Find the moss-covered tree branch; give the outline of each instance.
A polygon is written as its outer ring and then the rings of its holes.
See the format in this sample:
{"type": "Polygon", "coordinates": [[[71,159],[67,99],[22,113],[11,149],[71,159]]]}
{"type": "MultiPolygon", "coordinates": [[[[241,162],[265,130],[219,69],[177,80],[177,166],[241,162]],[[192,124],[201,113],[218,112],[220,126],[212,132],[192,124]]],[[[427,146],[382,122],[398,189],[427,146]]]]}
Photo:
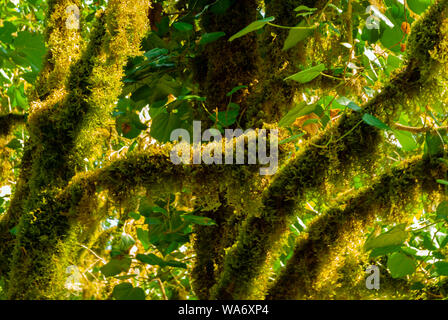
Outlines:
{"type": "MultiPolygon", "coordinates": [[[[88,152],[92,152],[93,144],[88,138],[93,129],[97,127],[101,117],[107,118],[114,102],[120,93],[124,66],[128,57],[138,53],[141,40],[146,31],[147,24],[146,11],[148,4],[146,1],[109,1],[105,14],[100,13],[97,18],[97,23],[89,42],[78,63],[71,65],[66,88],[52,91],[44,101],[37,101],[29,117],[30,140],[37,146],[34,151],[32,161],[32,172],[29,182],[30,190],[18,228],[17,240],[13,256],[7,296],[12,299],[26,299],[59,298],[63,294],[64,276],[64,269],[73,253],[73,242],[81,230],[78,223],[69,219],[61,214],[62,205],[54,200],[61,189],[80,168],[79,162],[88,152]],[[58,263],[47,265],[50,260],[58,263]]],[[[61,37],[63,42],[69,36],[65,32],[61,37]]],[[[54,8],[60,8],[61,3],[55,2],[54,8]]]]}
{"type": "Polygon", "coordinates": [[[330,273],[343,263],[342,256],[349,243],[356,243],[356,239],[362,239],[367,227],[371,225],[376,218],[380,216],[386,221],[399,221],[403,218],[406,206],[417,203],[422,190],[428,193],[443,192],[443,186],[435,181],[445,176],[448,168],[436,158],[424,158],[418,157],[403,162],[378,178],[374,183],[352,195],[338,206],[332,208],[312,222],[307,231],[299,240],[295,249],[294,254],[283,271],[268,292],[267,299],[303,299],[315,297],[321,286],[332,277],[330,273]]]}
{"type": "MultiPolygon", "coordinates": [[[[253,281],[260,273],[269,253],[277,242],[281,234],[287,229],[289,221],[296,207],[304,198],[307,192],[320,189],[327,179],[346,173],[351,166],[371,167],[377,151],[377,147],[382,138],[381,132],[362,121],[362,113],[353,113],[342,116],[337,125],[312,140],[295,159],[291,160],[276,176],[270,186],[263,194],[263,207],[260,213],[250,216],[246,222],[236,245],[226,257],[224,270],[221,279],[215,288],[214,297],[218,299],[238,299],[250,297],[253,289],[253,281]]],[[[444,62],[444,51],[447,35],[445,31],[448,1],[442,0],[432,6],[415,25],[409,39],[410,51],[405,68],[399,73],[384,87],[380,93],[363,107],[363,111],[370,113],[387,122],[391,122],[405,100],[418,94],[444,62]],[[435,51],[440,52],[437,56],[433,55],[435,51]]]]}

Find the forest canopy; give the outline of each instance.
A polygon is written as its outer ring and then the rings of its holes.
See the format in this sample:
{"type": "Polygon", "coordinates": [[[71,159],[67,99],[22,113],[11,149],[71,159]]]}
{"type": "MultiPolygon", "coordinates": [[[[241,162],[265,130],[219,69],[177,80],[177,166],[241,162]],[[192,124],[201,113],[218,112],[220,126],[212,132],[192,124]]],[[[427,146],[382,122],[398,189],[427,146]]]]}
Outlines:
{"type": "Polygon", "coordinates": [[[56,299],[82,300],[379,299],[446,299],[448,295],[448,86],[448,0],[41,0],[0,0],[0,300],[33,300],[56,299]]]}

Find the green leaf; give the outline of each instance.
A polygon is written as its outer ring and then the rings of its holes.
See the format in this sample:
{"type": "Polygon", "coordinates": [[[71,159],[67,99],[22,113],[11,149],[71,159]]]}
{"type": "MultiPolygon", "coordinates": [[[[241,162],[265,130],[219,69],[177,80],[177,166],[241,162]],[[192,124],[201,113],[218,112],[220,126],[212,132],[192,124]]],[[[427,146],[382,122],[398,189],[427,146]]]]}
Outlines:
{"type": "Polygon", "coordinates": [[[129,270],[131,263],[131,259],[126,257],[121,259],[115,258],[111,259],[107,264],[100,268],[101,271],[106,277],[113,276],[117,275],[123,272],[127,272],[129,270]]]}
{"type": "Polygon", "coordinates": [[[441,276],[448,276],[448,262],[440,261],[435,263],[434,264],[435,268],[438,275],[441,276]]]}
{"type": "Polygon", "coordinates": [[[27,61],[34,71],[40,70],[42,63],[43,57],[46,51],[45,44],[45,40],[43,35],[39,33],[32,32],[26,31],[20,31],[14,41],[15,52],[25,56],[27,61]]]}
{"type": "Polygon", "coordinates": [[[171,133],[174,129],[180,128],[182,124],[181,120],[177,114],[173,113],[162,112],[154,118],[151,126],[150,133],[152,137],[163,143],[169,141],[171,133]]]}
{"type": "Polygon", "coordinates": [[[245,35],[251,32],[258,30],[262,28],[268,23],[276,19],[273,17],[269,17],[264,19],[253,22],[243,29],[228,39],[230,40],[228,41],[232,41],[245,35]]]}
{"type": "Polygon", "coordinates": [[[416,142],[412,133],[405,131],[396,130],[392,130],[394,134],[394,135],[400,143],[401,146],[404,151],[412,151],[418,148],[418,144],[416,142]]]}
{"type": "MultiPolygon", "coordinates": [[[[222,111],[218,112],[218,121],[223,127],[227,127],[233,125],[236,121],[239,114],[240,109],[239,105],[234,103],[230,103],[227,111],[222,111]]],[[[216,122],[216,114],[210,116],[211,119],[215,122],[216,122]]]]}
{"type": "Polygon", "coordinates": [[[442,201],[438,206],[436,211],[437,219],[445,219],[447,222],[448,220],[448,201],[442,201]]]}
{"type": "Polygon", "coordinates": [[[395,278],[400,278],[411,274],[415,272],[416,266],[414,260],[406,255],[400,252],[395,252],[388,258],[387,265],[392,277],[395,278]]]}
{"type": "Polygon", "coordinates": [[[12,33],[13,33],[17,31],[17,27],[15,25],[8,21],[4,21],[3,25],[0,29],[0,41],[6,44],[11,43],[13,39],[12,33]]]}
{"type": "Polygon", "coordinates": [[[365,244],[365,250],[370,250],[376,248],[380,248],[392,246],[398,246],[402,245],[405,240],[406,240],[409,232],[405,231],[406,226],[405,224],[401,224],[394,227],[385,233],[373,238],[368,239],[365,244]]]}
{"type": "Polygon", "coordinates": [[[137,236],[141,243],[145,251],[147,251],[150,247],[149,236],[149,232],[148,230],[144,230],[140,228],[137,228],[136,232],[137,234],[137,236]]]}
{"type": "Polygon", "coordinates": [[[207,226],[216,225],[216,224],[212,219],[205,217],[197,216],[187,214],[189,215],[181,215],[181,216],[184,220],[195,224],[207,226]]]}
{"type": "Polygon", "coordinates": [[[424,153],[430,155],[435,155],[443,153],[443,143],[441,139],[438,134],[434,134],[429,132],[426,133],[425,142],[424,153]]]}
{"type": "Polygon", "coordinates": [[[237,86],[232,89],[231,91],[226,94],[226,96],[230,97],[231,96],[238,91],[242,89],[247,88],[247,86],[245,85],[240,85],[242,86],[237,86]]]}
{"type": "Polygon", "coordinates": [[[382,256],[395,252],[399,251],[401,247],[400,245],[390,245],[392,246],[387,246],[383,247],[375,248],[371,251],[370,256],[372,258],[380,256],[382,256]]]}
{"type": "Polygon", "coordinates": [[[279,121],[278,126],[281,127],[287,127],[293,123],[296,119],[297,118],[311,113],[315,111],[317,105],[316,103],[308,105],[307,106],[306,102],[302,102],[293,108],[279,121]]]}
{"type": "Polygon", "coordinates": [[[417,14],[420,14],[424,12],[431,4],[431,0],[407,0],[406,2],[409,8],[410,9],[417,14]]]}
{"type": "Polygon", "coordinates": [[[366,27],[365,26],[362,30],[362,32],[361,39],[370,43],[374,43],[378,41],[380,37],[380,30],[374,28],[370,29],[366,27]]]}
{"type": "Polygon", "coordinates": [[[146,296],[144,290],[141,288],[135,288],[129,283],[127,282],[116,285],[114,288],[112,294],[115,299],[120,300],[145,300],[146,296]]]}
{"type": "Polygon", "coordinates": [[[173,24],[174,28],[178,30],[183,32],[187,32],[193,30],[193,25],[189,24],[190,23],[181,22],[177,22],[173,24]]]}
{"type": "Polygon", "coordinates": [[[380,41],[381,43],[384,47],[396,52],[400,51],[400,45],[399,43],[402,38],[403,34],[402,29],[401,31],[401,26],[397,24],[393,28],[387,27],[385,29],[381,37],[380,41]]]}
{"type": "Polygon", "coordinates": [[[325,65],[321,63],[321,64],[315,66],[307,69],[285,78],[285,80],[292,80],[296,81],[300,83],[306,83],[311,81],[315,78],[320,75],[320,73],[326,69],[325,65]]]}
{"type": "Polygon", "coordinates": [[[164,260],[160,258],[153,254],[149,254],[145,255],[141,254],[137,254],[136,259],[144,263],[146,263],[152,265],[164,265],[164,260]]]}
{"type": "Polygon", "coordinates": [[[317,27],[317,25],[311,25],[307,24],[305,20],[303,20],[295,27],[306,28],[308,29],[292,29],[290,30],[287,38],[286,39],[282,50],[286,51],[294,47],[299,43],[304,40],[312,34],[317,27]]]}
{"type": "Polygon", "coordinates": [[[441,184],[448,185],[448,181],[441,179],[437,179],[436,182],[441,184]]]}
{"type": "Polygon", "coordinates": [[[304,5],[301,5],[297,7],[293,10],[297,12],[304,11],[311,11],[309,12],[315,11],[318,9],[316,8],[311,8],[304,5]]]}
{"type": "Polygon", "coordinates": [[[369,114],[364,114],[362,118],[363,121],[370,125],[378,128],[382,130],[390,130],[390,128],[384,123],[380,120],[374,116],[369,114]]]}
{"type": "Polygon", "coordinates": [[[141,215],[137,213],[133,212],[131,212],[129,213],[129,217],[130,217],[135,220],[137,221],[138,220],[141,218],[141,215]]]}
{"type": "Polygon", "coordinates": [[[22,148],[22,144],[21,141],[16,138],[13,139],[6,144],[6,147],[11,148],[9,149],[17,150],[22,148]]]}
{"type": "Polygon", "coordinates": [[[362,110],[358,105],[351,101],[347,104],[347,107],[357,112],[362,110]]]}
{"type": "Polygon", "coordinates": [[[215,32],[211,33],[207,33],[203,34],[199,42],[200,45],[204,45],[216,41],[227,34],[223,33],[225,32],[215,32]]]}

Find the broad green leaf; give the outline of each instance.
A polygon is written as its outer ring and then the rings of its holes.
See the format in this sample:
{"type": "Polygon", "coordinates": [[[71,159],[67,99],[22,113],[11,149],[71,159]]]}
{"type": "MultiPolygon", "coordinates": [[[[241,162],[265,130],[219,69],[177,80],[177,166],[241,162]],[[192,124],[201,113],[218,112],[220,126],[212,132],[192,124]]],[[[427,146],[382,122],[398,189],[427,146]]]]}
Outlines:
{"type": "Polygon", "coordinates": [[[412,151],[418,148],[418,145],[415,140],[414,136],[410,132],[397,130],[392,130],[394,134],[394,135],[400,143],[401,146],[404,151],[412,151]]]}
{"type": "Polygon", "coordinates": [[[137,236],[141,243],[145,251],[149,249],[150,247],[149,237],[149,233],[148,230],[144,230],[140,228],[137,228],[136,232],[137,234],[137,236]]]}
{"type": "Polygon", "coordinates": [[[189,215],[181,215],[181,216],[184,220],[195,224],[208,226],[215,225],[217,224],[211,219],[206,217],[197,216],[187,214],[189,215]]]}
{"type": "Polygon", "coordinates": [[[315,66],[307,69],[285,78],[285,80],[293,80],[303,84],[311,81],[321,74],[320,73],[326,69],[324,64],[320,64],[315,66]]]}
{"type": "Polygon", "coordinates": [[[380,256],[382,256],[395,252],[399,251],[401,247],[400,245],[390,245],[392,246],[387,246],[383,247],[375,248],[371,251],[370,256],[372,258],[380,256]]]}
{"type": "Polygon", "coordinates": [[[204,45],[216,41],[227,34],[223,33],[225,32],[215,32],[211,33],[207,33],[203,34],[199,42],[199,44],[204,45]]]}
{"type": "Polygon", "coordinates": [[[14,150],[18,150],[18,149],[22,148],[22,143],[16,138],[13,139],[6,144],[6,148],[7,147],[14,150]]]}
{"type": "Polygon", "coordinates": [[[399,252],[395,252],[388,258],[387,265],[392,277],[395,278],[400,278],[410,274],[415,273],[416,267],[414,260],[403,253],[399,252]]]}
{"type": "Polygon", "coordinates": [[[384,123],[380,120],[374,116],[369,114],[364,114],[362,118],[363,121],[370,125],[380,129],[383,130],[390,130],[390,128],[384,123]]]}
{"type": "Polygon", "coordinates": [[[444,219],[448,221],[448,201],[442,201],[438,206],[436,212],[437,218],[440,219],[444,219]]]}
{"type": "Polygon", "coordinates": [[[276,19],[273,17],[269,17],[264,19],[253,22],[249,25],[231,37],[230,36],[229,41],[232,41],[245,35],[251,32],[258,30],[262,28],[268,23],[276,19]]]}
{"type": "Polygon", "coordinates": [[[430,132],[426,132],[425,140],[424,153],[430,155],[437,155],[443,153],[444,145],[441,139],[438,134],[434,134],[430,132]]]}
{"type": "Polygon", "coordinates": [[[160,258],[153,254],[149,254],[145,255],[141,254],[137,254],[136,259],[144,263],[146,263],[152,265],[164,265],[164,260],[161,258],[160,258]]]}
{"type": "Polygon", "coordinates": [[[163,143],[169,141],[170,139],[171,132],[176,129],[182,127],[182,121],[177,113],[173,113],[162,112],[154,118],[151,126],[150,133],[152,137],[163,143]]]}
{"type": "Polygon", "coordinates": [[[43,57],[46,51],[44,38],[42,34],[33,32],[25,31],[20,31],[17,36],[14,40],[15,52],[25,56],[27,61],[34,71],[40,70],[42,63],[43,57]]]}
{"type": "Polygon", "coordinates": [[[439,262],[434,263],[435,268],[438,275],[441,276],[448,276],[448,262],[443,261],[439,261],[439,262]]]}
{"type": "Polygon", "coordinates": [[[409,8],[410,9],[417,14],[420,14],[424,12],[431,4],[431,0],[407,0],[406,2],[409,8]]]}
{"type": "Polygon", "coordinates": [[[347,104],[347,107],[357,112],[362,110],[358,105],[351,101],[347,104]]]}
{"type": "Polygon", "coordinates": [[[405,240],[406,240],[409,232],[405,231],[406,226],[405,224],[401,224],[394,227],[390,230],[376,237],[368,239],[365,244],[365,250],[370,250],[376,248],[380,248],[392,246],[398,246],[402,245],[405,240]]]}
{"type": "Polygon", "coordinates": [[[284,43],[283,50],[285,51],[290,49],[294,47],[299,43],[304,40],[312,34],[317,27],[317,25],[308,25],[305,20],[303,20],[295,27],[306,28],[308,29],[291,29],[284,43]]]}
{"type": "Polygon", "coordinates": [[[278,126],[283,127],[287,127],[293,123],[296,119],[297,118],[311,113],[315,111],[317,105],[316,103],[308,105],[307,106],[306,102],[302,102],[293,108],[279,121],[278,126]]]}
{"type": "Polygon", "coordinates": [[[146,296],[144,290],[141,288],[135,288],[129,283],[127,282],[116,285],[114,288],[112,294],[115,299],[120,300],[145,300],[146,296]]]}
{"type": "Polygon", "coordinates": [[[133,212],[131,212],[129,213],[129,217],[130,217],[135,220],[137,221],[138,220],[141,218],[141,215],[137,213],[133,212]]]}
{"type": "Polygon", "coordinates": [[[399,43],[402,38],[403,34],[402,29],[401,31],[401,26],[397,25],[396,25],[392,28],[386,27],[382,35],[380,40],[382,45],[386,48],[396,52],[400,51],[400,45],[399,43]]]}
{"type": "Polygon", "coordinates": [[[155,48],[151,50],[144,53],[144,56],[148,58],[148,60],[152,60],[163,55],[165,55],[169,53],[169,52],[167,49],[163,48],[155,48]]]}
{"type": "MultiPolygon", "coordinates": [[[[226,127],[233,125],[236,121],[240,111],[240,107],[239,105],[234,103],[230,103],[227,111],[222,111],[218,112],[218,121],[221,126],[226,127]]],[[[216,121],[216,114],[214,114],[209,117],[214,121],[215,123],[216,121]]]]}
{"type": "Polygon", "coordinates": [[[3,25],[0,29],[0,41],[6,44],[8,44],[12,42],[13,38],[12,33],[13,33],[17,31],[17,27],[12,23],[8,21],[4,21],[3,25]]]}
{"type": "Polygon", "coordinates": [[[107,264],[100,268],[101,271],[106,277],[118,275],[122,272],[126,272],[129,270],[131,263],[131,259],[126,257],[124,258],[118,259],[120,258],[114,258],[110,260],[107,264]]]}
{"type": "Polygon", "coordinates": [[[193,30],[193,25],[188,23],[182,22],[177,22],[173,24],[174,28],[180,31],[186,32],[189,31],[193,30]]]}
{"type": "Polygon", "coordinates": [[[380,37],[380,30],[374,28],[370,29],[366,27],[365,26],[362,30],[361,39],[370,43],[374,43],[378,41],[380,37]]]}
{"type": "Polygon", "coordinates": [[[139,117],[136,113],[132,112],[133,113],[127,113],[121,116],[117,117],[116,122],[116,128],[118,132],[124,137],[129,139],[133,139],[139,136],[142,130],[147,129],[147,126],[141,123],[139,117]]]}

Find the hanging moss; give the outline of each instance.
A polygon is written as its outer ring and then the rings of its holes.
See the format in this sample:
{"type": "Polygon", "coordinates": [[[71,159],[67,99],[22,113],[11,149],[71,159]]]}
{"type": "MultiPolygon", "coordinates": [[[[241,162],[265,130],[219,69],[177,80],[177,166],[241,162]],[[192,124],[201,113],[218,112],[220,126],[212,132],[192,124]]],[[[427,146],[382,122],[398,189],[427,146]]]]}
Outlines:
{"type": "Polygon", "coordinates": [[[338,206],[329,209],[327,213],[316,219],[309,227],[306,234],[299,240],[292,257],[284,270],[269,291],[267,297],[269,299],[279,299],[316,298],[316,295],[322,295],[322,286],[335,287],[338,280],[334,271],[344,263],[340,256],[349,248],[359,249],[362,244],[363,235],[378,215],[382,217],[384,221],[402,221],[406,206],[418,202],[421,187],[426,192],[443,192],[443,187],[435,181],[446,174],[447,168],[438,161],[417,157],[404,162],[387,173],[378,178],[376,183],[359,191],[338,206]]]}
{"type": "Polygon", "coordinates": [[[69,6],[76,6],[81,9],[81,1],[77,0],[53,0],[47,2],[47,14],[45,36],[46,45],[48,50],[44,58],[45,62],[34,87],[34,91],[29,95],[30,100],[44,100],[52,91],[65,85],[65,81],[69,73],[70,65],[77,60],[80,54],[83,44],[79,29],[70,29],[66,27],[66,22],[69,17],[67,10],[69,6]]]}

